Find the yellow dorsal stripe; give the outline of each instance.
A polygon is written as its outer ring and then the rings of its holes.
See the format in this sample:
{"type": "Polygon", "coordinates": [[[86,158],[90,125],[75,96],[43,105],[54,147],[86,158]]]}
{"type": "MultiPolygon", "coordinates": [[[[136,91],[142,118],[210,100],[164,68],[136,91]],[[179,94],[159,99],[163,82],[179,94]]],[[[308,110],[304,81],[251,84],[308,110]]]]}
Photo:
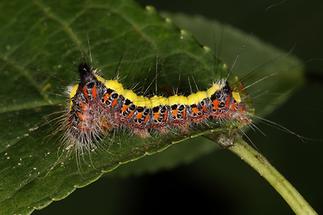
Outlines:
{"type": "Polygon", "coordinates": [[[208,91],[199,91],[197,92],[192,94],[187,97],[187,101],[189,105],[196,104],[202,100],[208,97],[207,92],[208,91]]]}
{"type": "Polygon", "coordinates": [[[76,94],[78,88],[78,84],[76,84],[72,86],[69,88],[69,95],[70,99],[73,98],[76,94]]]}
{"type": "MultiPolygon", "coordinates": [[[[120,95],[133,102],[136,106],[140,106],[144,107],[151,108],[158,106],[162,106],[166,105],[170,106],[176,104],[180,104],[189,105],[196,104],[208,97],[210,97],[217,91],[224,87],[224,83],[223,81],[216,83],[212,84],[210,88],[205,91],[200,91],[193,93],[188,96],[177,95],[171,96],[167,98],[162,96],[158,96],[156,95],[150,98],[145,97],[143,96],[139,96],[134,92],[132,90],[124,89],[122,84],[115,80],[106,80],[102,77],[98,75],[95,75],[98,80],[102,83],[108,88],[113,90],[120,95]]],[[[71,86],[69,93],[70,99],[74,97],[76,93],[78,88],[78,84],[71,86]]],[[[232,93],[234,99],[239,103],[241,102],[240,94],[237,91],[232,93]]]]}
{"type": "Polygon", "coordinates": [[[206,89],[207,97],[211,97],[214,93],[224,87],[224,86],[225,85],[221,84],[214,83],[207,91],[206,89]]]}
{"type": "Polygon", "coordinates": [[[183,96],[176,95],[168,97],[168,105],[171,105],[169,106],[176,104],[182,104],[186,105],[188,104],[187,99],[187,97],[183,96]]]}
{"type": "Polygon", "coordinates": [[[138,96],[131,90],[124,90],[124,94],[123,95],[125,98],[130,100],[131,101],[136,101],[138,96]]]}
{"type": "Polygon", "coordinates": [[[151,106],[151,107],[155,107],[160,105],[164,106],[162,105],[168,105],[168,99],[164,97],[160,96],[154,96],[150,98],[151,106]]]}
{"type": "Polygon", "coordinates": [[[104,84],[106,87],[111,89],[115,91],[120,95],[123,95],[124,94],[124,90],[123,85],[116,80],[106,80],[104,83],[104,84]]]}
{"type": "Polygon", "coordinates": [[[99,82],[100,81],[101,83],[105,83],[106,80],[102,77],[98,75],[95,75],[95,76],[99,82]]]}
{"type": "Polygon", "coordinates": [[[78,84],[76,84],[72,86],[68,89],[69,93],[70,102],[69,103],[69,108],[71,109],[73,104],[72,101],[72,99],[76,94],[78,88],[78,84]]]}
{"type": "Polygon", "coordinates": [[[239,92],[233,91],[232,94],[233,99],[234,98],[237,103],[240,103],[241,102],[241,98],[239,92]]]}

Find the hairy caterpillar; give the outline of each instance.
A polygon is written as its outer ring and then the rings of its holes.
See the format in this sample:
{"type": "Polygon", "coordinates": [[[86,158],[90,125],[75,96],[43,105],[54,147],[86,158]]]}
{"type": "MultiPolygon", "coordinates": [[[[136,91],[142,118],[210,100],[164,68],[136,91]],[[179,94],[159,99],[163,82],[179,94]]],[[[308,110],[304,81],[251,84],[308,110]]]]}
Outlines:
{"type": "Polygon", "coordinates": [[[242,125],[247,125],[252,123],[248,113],[250,108],[242,99],[241,94],[244,93],[242,88],[232,88],[226,80],[222,79],[212,84],[210,88],[205,91],[198,91],[187,96],[177,95],[166,97],[156,95],[149,98],[135,94],[132,90],[124,89],[123,85],[116,80],[107,80],[96,74],[96,70],[92,68],[86,63],[79,64],[80,83],[70,87],[69,94],[69,102],[65,124],[65,138],[69,147],[76,147],[76,149],[92,149],[98,141],[113,129],[118,129],[123,128],[131,130],[135,134],[147,139],[153,132],[166,133],[171,129],[178,129],[186,133],[191,127],[211,121],[217,122],[224,121],[235,121],[242,125]]]}

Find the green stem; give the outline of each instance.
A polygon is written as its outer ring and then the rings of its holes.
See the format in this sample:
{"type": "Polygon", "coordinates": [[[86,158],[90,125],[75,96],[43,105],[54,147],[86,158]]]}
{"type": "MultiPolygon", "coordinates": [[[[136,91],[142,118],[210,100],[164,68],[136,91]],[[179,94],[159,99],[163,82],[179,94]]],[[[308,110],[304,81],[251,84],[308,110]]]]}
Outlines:
{"type": "Polygon", "coordinates": [[[274,189],[278,192],[296,214],[318,214],[314,210],[309,204],[293,186],[272,166],[262,154],[261,154],[244,141],[241,139],[237,139],[233,145],[227,148],[232,152],[238,156],[248,164],[255,170],[265,179],[269,182],[274,189]]]}

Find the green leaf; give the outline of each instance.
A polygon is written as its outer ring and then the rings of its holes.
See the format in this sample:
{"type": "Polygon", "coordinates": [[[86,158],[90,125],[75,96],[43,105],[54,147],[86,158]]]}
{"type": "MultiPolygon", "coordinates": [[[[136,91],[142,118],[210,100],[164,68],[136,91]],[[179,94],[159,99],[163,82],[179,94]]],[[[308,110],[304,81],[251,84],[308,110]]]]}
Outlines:
{"type": "Polygon", "coordinates": [[[220,147],[214,145],[214,142],[202,137],[196,137],[196,138],[188,140],[166,150],[162,153],[152,154],[154,155],[143,157],[143,158],[127,164],[121,166],[112,173],[112,176],[119,176],[123,177],[131,175],[139,175],[145,173],[153,173],[160,170],[174,168],[176,165],[188,163],[197,158],[201,156],[211,152],[216,149],[219,149],[220,147]]]}
{"type": "MultiPolygon", "coordinates": [[[[188,78],[194,78],[201,89],[207,88],[209,84],[218,79],[225,73],[223,64],[217,60],[209,49],[204,48],[186,31],[181,31],[167,19],[163,19],[150,7],[143,9],[130,0],[86,1],[69,0],[65,1],[23,1],[13,0],[0,3],[0,24],[0,65],[1,69],[0,78],[3,82],[0,86],[0,127],[2,131],[0,138],[0,214],[28,214],[34,210],[47,206],[50,202],[64,198],[77,188],[84,186],[96,180],[102,175],[113,170],[120,165],[140,158],[146,155],[162,151],[174,143],[192,141],[176,135],[170,135],[160,138],[143,139],[119,133],[114,139],[106,139],[103,144],[106,150],[97,151],[82,157],[78,167],[74,156],[66,157],[61,151],[60,133],[55,132],[59,126],[53,118],[62,115],[66,105],[65,90],[66,86],[77,82],[77,64],[85,57],[92,61],[93,66],[98,67],[105,78],[113,78],[118,74],[126,87],[130,88],[138,84],[143,87],[138,92],[148,89],[150,95],[154,92],[153,87],[149,87],[153,78],[157,75],[158,88],[165,94],[171,94],[174,88],[178,88],[180,92],[189,92],[188,78]],[[162,67],[156,70],[156,58],[162,67]],[[122,59],[119,73],[117,68],[122,55],[122,59]]],[[[199,149],[209,150],[212,145],[205,145],[199,149]]],[[[277,85],[281,87],[286,86],[283,80],[277,85]]],[[[201,142],[210,143],[200,137],[201,142]]],[[[186,148],[180,151],[193,151],[186,148]]],[[[194,145],[199,146],[197,140],[194,145]]]]}

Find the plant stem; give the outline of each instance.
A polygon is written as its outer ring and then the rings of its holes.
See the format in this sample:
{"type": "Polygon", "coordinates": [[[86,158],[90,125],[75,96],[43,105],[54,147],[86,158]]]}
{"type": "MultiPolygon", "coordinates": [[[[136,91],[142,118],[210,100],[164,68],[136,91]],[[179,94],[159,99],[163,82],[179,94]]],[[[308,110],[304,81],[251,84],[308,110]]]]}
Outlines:
{"type": "Polygon", "coordinates": [[[261,175],[264,179],[268,181],[271,185],[281,196],[288,204],[291,208],[296,214],[317,214],[313,208],[309,204],[293,186],[272,166],[262,154],[261,154],[244,141],[241,139],[237,139],[233,145],[227,148],[232,152],[238,156],[248,164],[261,175]]]}

